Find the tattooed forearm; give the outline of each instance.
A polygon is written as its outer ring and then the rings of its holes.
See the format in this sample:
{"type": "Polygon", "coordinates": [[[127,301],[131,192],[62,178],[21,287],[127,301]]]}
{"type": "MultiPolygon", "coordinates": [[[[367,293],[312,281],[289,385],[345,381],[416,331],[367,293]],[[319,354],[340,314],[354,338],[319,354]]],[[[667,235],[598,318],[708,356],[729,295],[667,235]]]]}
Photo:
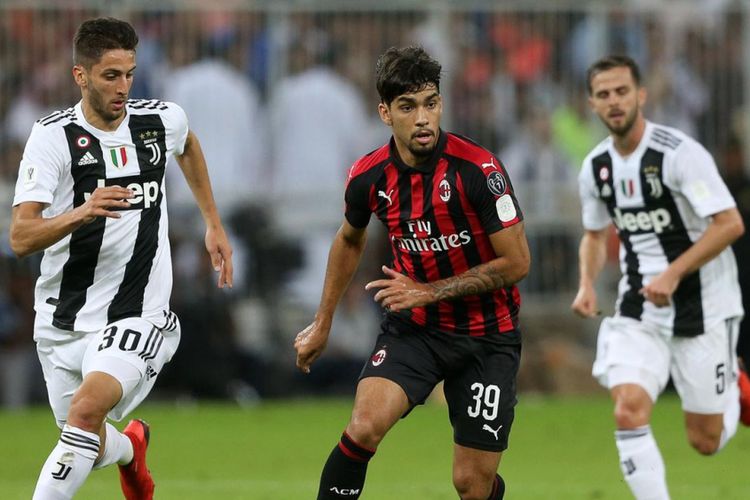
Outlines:
{"type": "Polygon", "coordinates": [[[484,264],[475,267],[457,276],[429,283],[429,285],[433,290],[435,300],[447,300],[470,295],[476,295],[502,288],[506,285],[506,280],[501,271],[491,264],[484,264]]]}

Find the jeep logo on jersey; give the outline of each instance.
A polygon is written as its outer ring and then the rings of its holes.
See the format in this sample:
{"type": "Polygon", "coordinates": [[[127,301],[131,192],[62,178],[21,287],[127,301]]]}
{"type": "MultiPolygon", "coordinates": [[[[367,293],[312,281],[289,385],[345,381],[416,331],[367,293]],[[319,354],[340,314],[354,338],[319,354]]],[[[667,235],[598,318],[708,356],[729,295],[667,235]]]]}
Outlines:
{"type": "MultiPolygon", "coordinates": [[[[159,180],[149,180],[135,175],[130,177],[114,178],[97,180],[97,188],[118,185],[129,189],[133,191],[134,197],[128,200],[132,206],[126,209],[114,209],[117,210],[128,210],[147,209],[158,206],[161,201],[161,188],[159,180]]],[[[84,200],[88,200],[92,194],[87,191],[84,195],[84,200]]]]}
{"type": "Polygon", "coordinates": [[[645,233],[652,232],[660,234],[671,225],[672,221],[669,211],[663,208],[648,211],[644,210],[631,210],[616,208],[614,210],[614,223],[618,230],[633,233],[645,233]]]}
{"type": "Polygon", "coordinates": [[[498,196],[505,194],[506,188],[506,182],[503,175],[498,171],[492,171],[487,177],[487,183],[488,187],[492,193],[498,196]]]}

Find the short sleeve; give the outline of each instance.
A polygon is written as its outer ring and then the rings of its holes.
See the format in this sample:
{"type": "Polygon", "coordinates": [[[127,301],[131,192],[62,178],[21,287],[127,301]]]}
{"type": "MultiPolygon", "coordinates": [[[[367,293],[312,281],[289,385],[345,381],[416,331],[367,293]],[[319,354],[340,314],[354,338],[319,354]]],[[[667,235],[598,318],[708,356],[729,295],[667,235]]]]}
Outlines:
{"type": "Polygon", "coordinates": [[[69,159],[69,152],[61,147],[66,144],[65,139],[54,135],[64,133],[59,127],[49,128],[37,123],[33,127],[25,147],[16,184],[13,206],[26,202],[37,202],[47,204],[51,204],[65,166],[69,159]]]}
{"type": "Polygon", "coordinates": [[[463,170],[461,175],[465,193],[478,215],[483,227],[487,234],[491,234],[516,224],[523,220],[523,214],[514,193],[511,181],[503,164],[492,156],[492,161],[481,166],[475,165],[463,170]]]}
{"type": "Polygon", "coordinates": [[[674,160],[668,164],[670,169],[666,177],[674,182],[674,188],[685,196],[697,214],[702,217],[707,217],[722,211],[736,206],[735,202],[719,173],[713,157],[704,147],[695,141],[688,141],[675,152],[674,160]]]}
{"type": "Polygon", "coordinates": [[[598,195],[598,189],[593,177],[593,168],[589,162],[584,162],[578,177],[579,191],[582,213],[582,223],[585,230],[596,231],[606,228],[610,224],[611,220],[605,204],[598,195]]]}
{"type": "Polygon", "coordinates": [[[367,182],[365,176],[349,177],[346,185],[344,198],[345,204],[345,216],[348,222],[355,228],[363,228],[367,226],[369,222],[371,214],[369,203],[369,196],[371,187],[367,182]]]}
{"type": "Polygon", "coordinates": [[[183,154],[186,141],[189,130],[188,123],[188,119],[186,114],[182,107],[172,102],[166,102],[167,108],[164,112],[163,116],[165,121],[165,125],[168,132],[168,137],[175,142],[172,144],[167,144],[168,149],[172,145],[175,155],[179,156],[183,154]]]}

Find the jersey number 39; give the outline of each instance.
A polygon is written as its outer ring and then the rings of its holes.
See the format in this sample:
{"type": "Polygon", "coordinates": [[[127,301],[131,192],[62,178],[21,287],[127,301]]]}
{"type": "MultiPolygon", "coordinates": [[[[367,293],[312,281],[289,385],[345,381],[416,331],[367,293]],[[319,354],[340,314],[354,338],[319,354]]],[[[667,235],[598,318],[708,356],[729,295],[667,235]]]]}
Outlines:
{"type": "Polygon", "coordinates": [[[471,384],[471,389],[474,394],[473,396],[474,404],[468,407],[468,415],[473,418],[477,417],[481,414],[484,419],[491,421],[498,417],[500,398],[500,388],[496,385],[491,384],[486,386],[478,382],[471,384]]]}

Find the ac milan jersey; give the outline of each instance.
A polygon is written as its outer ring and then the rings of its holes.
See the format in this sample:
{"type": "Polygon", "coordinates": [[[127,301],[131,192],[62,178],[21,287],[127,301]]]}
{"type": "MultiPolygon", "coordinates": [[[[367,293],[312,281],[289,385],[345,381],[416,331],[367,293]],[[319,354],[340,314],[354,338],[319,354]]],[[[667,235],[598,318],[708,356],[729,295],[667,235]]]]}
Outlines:
{"type": "Polygon", "coordinates": [[[722,179],[710,154],[697,142],[678,130],[647,122],[644,135],[636,150],[626,158],[619,156],[610,137],[598,145],[585,159],[579,177],[579,187],[583,213],[583,227],[589,230],[601,230],[611,222],[615,225],[620,241],[620,264],[622,275],[618,288],[617,314],[665,327],[678,336],[700,335],[721,320],[743,314],[735,258],[729,247],[697,271],[683,278],[673,296],[671,306],[659,308],[644,299],[638,291],[691,246],[705,231],[712,215],[736,205],[722,179]]]}
{"type": "Polygon", "coordinates": [[[73,108],[56,112],[36,122],[25,148],[13,203],[38,202],[46,205],[43,216],[50,219],[83,204],[97,187],[117,185],[133,190],[132,206],[120,212],[121,218],[100,218],[79,228],[45,250],[35,294],[37,320],[67,331],[96,331],[110,322],[127,317],[140,316],[160,324],[165,321],[172,284],[170,251],[168,242],[166,200],[163,179],[168,155],[182,154],[188,131],[187,118],[179,105],[155,100],[128,100],[126,107],[126,117],[115,131],[102,131],[86,122],[80,102],[73,108]]]}
{"type": "MultiPolygon", "coordinates": [[[[435,152],[427,163],[417,168],[406,166],[399,158],[393,141],[357,161],[351,168],[345,194],[347,220],[353,227],[364,228],[373,212],[387,229],[392,251],[394,269],[419,282],[431,282],[460,274],[475,266],[497,258],[489,239],[489,235],[522,221],[522,214],[504,166],[488,151],[464,137],[441,131],[435,152]]],[[[520,295],[514,285],[502,289],[388,314],[391,318],[434,331],[480,336],[499,334],[510,343],[521,340],[517,332],[520,295]]]]}

